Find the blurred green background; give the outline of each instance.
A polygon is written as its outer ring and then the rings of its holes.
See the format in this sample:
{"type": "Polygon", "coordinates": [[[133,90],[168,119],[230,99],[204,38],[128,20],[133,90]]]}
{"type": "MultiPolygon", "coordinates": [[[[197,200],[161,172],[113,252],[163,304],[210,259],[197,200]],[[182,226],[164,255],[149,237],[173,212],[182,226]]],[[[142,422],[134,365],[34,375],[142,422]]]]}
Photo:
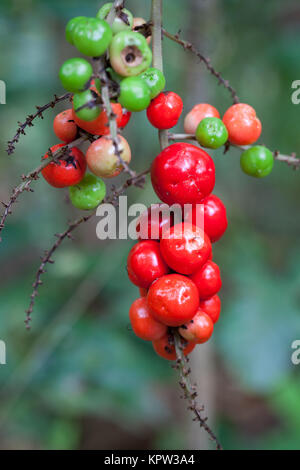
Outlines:
{"type": "MultiPolygon", "coordinates": [[[[179,385],[170,364],[157,357],[149,344],[137,339],[128,327],[128,308],[139,292],[126,278],[125,260],[133,241],[100,242],[95,235],[96,219],[78,231],[74,242],[66,241],[55,256],[56,263],[49,267],[34,310],[31,333],[26,332],[23,321],[33,279],[42,253],[53,243],[54,233],[64,230],[67,221],[79,215],[69,204],[64,190],[54,190],[41,179],[34,184],[35,193],[24,193],[7,223],[0,248],[0,337],[7,345],[7,365],[0,367],[0,448],[25,449],[182,449],[192,447],[188,432],[190,419],[182,404],[178,407],[179,385]]],[[[221,294],[223,310],[209,349],[203,346],[203,362],[192,361],[199,382],[206,383],[208,373],[213,392],[211,423],[226,449],[300,449],[300,368],[291,363],[291,343],[300,337],[300,219],[299,215],[300,173],[277,161],[272,175],[263,180],[250,179],[239,170],[239,151],[231,150],[227,155],[214,151],[217,181],[215,192],[227,204],[229,225],[226,235],[215,247],[214,256],[222,271],[223,287],[221,294]],[[202,368],[207,357],[213,367],[202,368]]],[[[291,103],[291,82],[300,78],[299,42],[300,7],[297,1],[180,0],[164,0],[164,26],[172,33],[182,30],[182,37],[192,40],[233,85],[242,100],[254,106],[263,123],[262,143],[285,153],[299,150],[299,107],[291,103]]],[[[22,138],[14,156],[8,157],[5,151],[7,141],[14,135],[17,122],[63,89],[58,80],[58,69],[64,60],[78,54],[64,39],[64,25],[72,16],[94,16],[103,2],[87,0],[2,0],[0,6],[0,78],[7,83],[7,104],[1,106],[0,200],[5,201],[22,173],[36,167],[48,147],[58,142],[51,127],[56,111],[50,110],[22,138]]],[[[165,39],[164,48],[167,88],[181,94],[185,104],[184,115],[197,102],[210,102],[223,113],[231,103],[229,95],[192,55],[165,39]]],[[[133,152],[132,167],[138,171],[147,168],[159,149],[155,131],[148,125],[144,112],[133,117],[125,133],[133,152]]],[[[148,181],[145,191],[131,189],[128,193],[130,202],[154,203],[157,199],[148,181]]],[[[127,0],[126,5],[135,15],[150,19],[150,0],[127,0]]],[[[199,433],[199,446],[203,446],[204,435],[199,433]]],[[[176,130],[182,130],[182,118],[176,130]]],[[[206,403],[206,395],[198,397],[206,403]]]]}

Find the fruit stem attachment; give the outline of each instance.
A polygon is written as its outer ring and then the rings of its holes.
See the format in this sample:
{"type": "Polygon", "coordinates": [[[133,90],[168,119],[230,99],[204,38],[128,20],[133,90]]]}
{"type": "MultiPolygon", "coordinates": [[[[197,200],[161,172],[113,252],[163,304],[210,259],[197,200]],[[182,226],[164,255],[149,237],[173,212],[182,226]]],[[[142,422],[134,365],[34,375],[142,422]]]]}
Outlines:
{"type": "MultiPolygon", "coordinates": [[[[153,62],[153,66],[163,72],[162,42],[162,0],[152,0],[152,29],[152,42],[153,62]]],[[[169,145],[168,134],[166,130],[159,130],[159,138],[161,149],[163,149],[169,145]]]]}

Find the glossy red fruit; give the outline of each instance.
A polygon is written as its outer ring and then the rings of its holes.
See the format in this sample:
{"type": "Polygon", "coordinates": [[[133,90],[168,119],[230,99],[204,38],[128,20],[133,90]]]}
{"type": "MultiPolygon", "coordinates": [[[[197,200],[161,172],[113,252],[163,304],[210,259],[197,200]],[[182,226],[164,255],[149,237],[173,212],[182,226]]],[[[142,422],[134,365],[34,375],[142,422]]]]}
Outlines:
{"type": "Polygon", "coordinates": [[[139,239],[145,239],[159,240],[162,236],[164,232],[174,225],[174,212],[171,212],[169,208],[166,204],[152,204],[151,207],[138,218],[136,226],[136,230],[139,237],[139,239]]]}
{"type": "Polygon", "coordinates": [[[208,236],[198,227],[186,222],[185,222],[174,225],[170,230],[165,232],[161,241],[160,244],[161,253],[168,266],[177,272],[188,275],[198,271],[206,262],[212,251],[211,244],[208,236]]]}
{"type": "Polygon", "coordinates": [[[74,122],[72,109],[68,109],[58,114],[55,118],[53,122],[53,127],[55,135],[62,141],[66,143],[70,143],[76,138],[78,131],[77,125],[74,122]]]}
{"type": "Polygon", "coordinates": [[[128,256],[127,266],[128,276],[132,283],[142,288],[148,288],[155,280],[169,272],[169,269],[162,257],[160,251],[160,246],[158,242],[150,240],[143,241],[133,246],[128,256]]]}
{"type": "Polygon", "coordinates": [[[141,297],[133,302],[129,312],[129,316],[132,328],[135,334],[140,338],[146,341],[154,341],[159,339],[167,333],[167,327],[153,318],[152,316],[145,297],[141,297]]]}
{"type": "MultiPolygon", "coordinates": [[[[69,156],[67,160],[61,160],[57,163],[51,162],[42,170],[42,174],[46,181],[51,185],[57,188],[61,188],[75,185],[79,183],[84,176],[86,169],[86,161],[84,155],[78,148],[74,147],[69,150],[69,156]]],[[[58,144],[51,147],[51,152],[54,153],[60,148],[65,146],[65,144],[58,144]]],[[[44,159],[49,157],[48,153],[44,155],[44,159]]]]}
{"type": "Polygon", "coordinates": [[[184,338],[188,341],[192,341],[198,344],[204,343],[208,341],[212,335],[214,326],[212,319],[203,311],[199,309],[193,319],[189,322],[184,325],[180,329],[179,327],[179,332],[183,338],[184,338]]]}
{"type": "Polygon", "coordinates": [[[185,143],[175,143],[166,148],[154,159],[151,169],[151,177],[153,188],[160,199],[164,202],[170,205],[177,203],[181,205],[200,203],[204,197],[211,193],[215,184],[215,167],[212,158],[203,150],[191,144],[185,143]]]}
{"type": "Polygon", "coordinates": [[[212,194],[203,199],[203,201],[199,204],[195,205],[192,209],[188,214],[185,220],[204,229],[205,232],[209,237],[212,243],[216,242],[222,237],[226,230],[228,225],[227,217],[226,212],[226,208],[220,198],[212,194]]]}
{"type": "Polygon", "coordinates": [[[200,301],[206,299],[216,294],[220,290],[222,286],[222,282],[220,274],[220,270],[217,264],[212,261],[207,261],[202,267],[202,268],[194,273],[190,277],[196,285],[198,289],[200,301]]]}
{"type": "Polygon", "coordinates": [[[118,125],[118,127],[122,129],[126,127],[129,122],[131,118],[132,113],[131,112],[124,108],[122,108],[122,117],[118,125]]]}
{"type": "Polygon", "coordinates": [[[194,106],[191,111],[187,114],[184,120],[184,129],[185,133],[190,134],[196,134],[196,130],[200,122],[205,118],[209,117],[213,117],[220,118],[220,115],[217,109],[211,105],[206,103],[201,103],[194,106]]]}
{"type": "MultiPolygon", "coordinates": [[[[165,359],[170,360],[176,360],[177,357],[172,335],[167,333],[161,338],[153,342],[153,347],[157,354],[165,359]]],[[[189,354],[195,347],[196,343],[191,342],[187,342],[183,340],[182,343],[184,349],[183,351],[185,356],[189,354]]]]}
{"type": "Polygon", "coordinates": [[[221,301],[218,295],[215,295],[205,300],[201,300],[200,303],[200,309],[204,311],[212,320],[214,324],[219,320],[219,318],[221,310],[221,301]]]}
{"type": "Polygon", "coordinates": [[[147,301],[153,315],[157,320],[169,326],[178,326],[192,319],[198,309],[199,303],[199,297],[197,288],[193,282],[187,277],[177,274],[169,274],[158,279],[150,286],[147,297],[147,301]]]}
{"type": "MultiPolygon", "coordinates": [[[[110,133],[109,127],[109,123],[106,111],[103,110],[95,120],[91,121],[85,121],[77,117],[73,108],[73,118],[76,124],[81,128],[94,135],[100,135],[98,136],[107,135],[110,133]]],[[[111,103],[113,113],[116,115],[116,119],[117,125],[119,128],[123,117],[122,106],[118,103],[111,103]]]]}
{"type": "Polygon", "coordinates": [[[248,145],[252,144],[257,141],[260,136],[262,128],[260,120],[256,117],[256,111],[249,104],[239,103],[232,106],[228,109],[224,115],[223,121],[228,131],[229,136],[228,139],[232,144],[239,145],[248,145]]]}
{"type": "Polygon", "coordinates": [[[173,92],[166,91],[161,93],[155,98],[151,102],[147,110],[147,115],[148,119],[152,125],[158,129],[169,129],[175,126],[179,119],[183,109],[183,104],[182,100],[179,95],[173,92]]]}

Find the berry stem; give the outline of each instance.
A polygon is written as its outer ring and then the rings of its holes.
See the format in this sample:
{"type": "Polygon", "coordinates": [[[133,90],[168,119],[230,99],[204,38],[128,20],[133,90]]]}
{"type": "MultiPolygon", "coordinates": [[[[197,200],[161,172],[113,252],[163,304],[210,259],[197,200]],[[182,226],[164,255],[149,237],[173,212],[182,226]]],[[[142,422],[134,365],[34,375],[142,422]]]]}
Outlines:
{"type": "MultiPolygon", "coordinates": [[[[296,152],[289,155],[282,154],[277,150],[272,152],[275,160],[283,162],[292,167],[296,169],[300,168],[300,158],[296,156],[296,152]]],[[[169,133],[168,136],[169,140],[173,141],[178,140],[192,140],[196,141],[197,140],[194,134],[178,133],[169,133]]],[[[242,152],[252,147],[251,145],[245,146],[240,146],[228,143],[225,144],[225,153],[231,148],[229,147],[234,147],[242,151],[242,152]]]]}
{"type": "MultiPolygon", "coordinates": [[[[153,62],[153,66],[163,72],[163,67],[162,44],[162,0],[152,0],[152,40],[153,62]]],[[[159,138],[161,149],[165,148],[169,145],[168,134],[166,130],[159,130],[159,138]]]]}
{"type": "Polygon", "coordinates": [[[196,421],[199,421],[200,425],[209,435],[211,439],[215,444],[217,450],[223,450],[221,445],[216,436],[207,423],[207,417],[203,418],[200,413],[204,411],[204,407],[199,407],[197,403],[196,397],[197,397],[196,385],[193,385],[190,380],[190,375],[191,371],[188,364],[188,358],[184,355],[182,347],[182,340],[177,330],[173,330],[174,343],[177,357],[177,361],[174,367],[179,370],[180,376],[180,381],[179,383],[184,393],[183,398],[187,400],[189,405],[188,409],[194,413],[196,421]]]}

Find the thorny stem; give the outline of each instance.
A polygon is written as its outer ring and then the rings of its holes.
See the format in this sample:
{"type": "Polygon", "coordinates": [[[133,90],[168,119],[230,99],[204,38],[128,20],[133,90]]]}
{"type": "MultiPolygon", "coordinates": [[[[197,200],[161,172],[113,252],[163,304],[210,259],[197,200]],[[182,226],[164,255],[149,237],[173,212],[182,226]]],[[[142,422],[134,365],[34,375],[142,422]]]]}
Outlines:
{"type": "Polygon", "coordinates": [[[184,356],[183,349],[182,339],[179,334],[177,330],[174,329],[173,332],[174,343],[177,357],[176,365],[173,367],[179,370],[180,376],[180,385],[184,393],[183,398],[187,400],[189,404],[188,409],[193,412],[195,416],[194,420],[199,422],[201,427],[207,432],[211,439],[211,440],[215,442],[216,448],[218,450],[222,450],[222,447],[216,436],[207,423],[207,418],[203,418],[200,413],[204,411],[204,407],[199,407],[197,403],[196,397],[197,397],[196,385],[192,385],[190,381],[190,373],[191,371],[188,364],[188,357],[184,356]]]}
{"type": "Polygon", "coordinates": [[[43,112],[50,108],[54,108],[58,103],[66,100],[71,97],[71,93],[67,93],[59,97],[56,95],[54,95],[54,99],[50,102],[42,106],[36,106],[37,112],[29,115],[26,119],[24,123],[20,123],[16,133],[12,140],[8,142],[7,152],[9,156],[15,152],[15,146],[19,141],[21,135],[25,135],[25,128],[33,126],[33,121],[38,117],[43,119],[43,112]]]}
{"type": "MultiPolygon", "coordinates": [[[[275,160],[283,162],[292,167],[296,170],[296,169],[300,168],[300,158],[297,157],[295,153],[293,153],[290,155],[281,154],[278,150],[274,150],[273,155],[275,160]]],[[[169,133],[168,136],[169,140],[173,141],[174,140],[192,140],[196,141],[197,140],[194,134],[178,133],[169,133]]],[[[232,147],[236,148],[242,151],[249,149],[252,146],[240,146],[228,143],[225,143],[225,153],[232,147]]]]}
{"type": "MultiPolygon", "coordinates": [[[[66,159],[69,155],[69,150],[74,147],[79,145],[85,141],[91,138],[88,134],[80,137],[71,143],[64,146],[59,149],[55,152],[51,153],[49,148],[49,158],[43,160],[43,161],[38,167],[31,171],[26,175],[21,175],[22,182],[17,186],[13,189],[11,197],[7,203],[1,202],[5,209],[0,219],[0,234],[5,226],[6,219],[12,212],[12,205],[16,203],[19,196],[21,194],[25,191],[33,192],[33,189],[30,188],[31,183],[39,178],[39,175],[44,168],[49,164],[49,161],[57,161],[66,159]]],[[[0,243],[2,240],[0,237],[0,243]]]]}
{"type": "MultiPolygon", "coordinates": [[[[46,251],[44,255],[41,259],[41,263],[36,273],[32,293],[30,297],[30,303],[28,308],[26,311],[26,317],[25,322],[27,329],[30,329],[31,314],[32,314],[38,292],[39,286],[43,284],[41,278],[44,273],[46,273],[46,265],[55,263],[52,256],[66,238],[73,239],[72,232],[81,225],[89,220],[96,215],[97,209],[88,214],[77,219],[69,224],[67,229],[63,232],[55,235],[57,239],[50,249],[46,251]]],[[[149,173],[149,169],[128,179],[117,189],[113,190],[109,196],[105,198],[100,205],[109,203],[117,206],[119,196],[125,192],[130,186],[141,187],[145,182],[145,176],[149,173]]]]}
{"type": "MultiPolygon", "coordinates": [[[[202,418],[200,411],[203,411],[203,408],[199,409],[196,400],[197,393],[195,389],[196,387],[192,385],[189,379],[190,370],[187,366],[188,359],[184,356],[182,349],[182,342],[179,333],[174,329],[172,333],[173,335],[177,359],[175,367],[179,370],[180,378],[180,385],[184,392],[184,398],[188,400],[189,404],[188,409],[192,411],[195,415],[195,419],[199,421],[201,427],[203,427],[210,437],[215,442],[217,450],[221,450],[222,448],[217,438],[206,422],[208,418],[202,418]]],[[[152,0],[152,22],[153,26],[152,30],[153,52],[153,66],[163,71],[162,46],[162,0],[152,0]]],[[[163,149],[169,145],[169,138],[168,131],[159,131],[159,137],[161,149],[163,149]]]]}
{"type": "Polygon", "coordinates": [[[199,58],[200,62],[202,62],[212,75],[216,77],[220,85],[223,85],[231,94],[234,104],[239,103],[239,99],[236,90],[230,85],[229,81],[224,79],[221,74],[214,69],[210,62],[210,59],[201,54],[191,42],[183,40],[179,37],[179,34],[174,35],[163,29],[162,31],[163,35],[173,41],[182,46],[185,50],[189,50],[199,58]]]}

